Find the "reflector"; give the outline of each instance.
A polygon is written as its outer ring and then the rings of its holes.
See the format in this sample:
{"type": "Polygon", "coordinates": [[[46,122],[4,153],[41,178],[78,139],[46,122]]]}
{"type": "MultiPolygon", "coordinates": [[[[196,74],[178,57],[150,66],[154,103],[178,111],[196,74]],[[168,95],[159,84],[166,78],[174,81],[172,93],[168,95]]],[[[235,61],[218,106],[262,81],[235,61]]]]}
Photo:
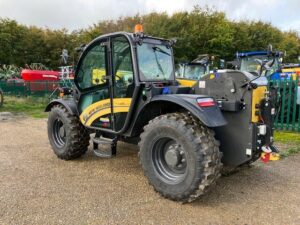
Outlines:
{"type": "Polygon", "coordinates": [[[197,102],[200,107],[208,107],[215,106],[216,104],[216,102],[211,98],[199,98],[198,97],[197,102]]]}

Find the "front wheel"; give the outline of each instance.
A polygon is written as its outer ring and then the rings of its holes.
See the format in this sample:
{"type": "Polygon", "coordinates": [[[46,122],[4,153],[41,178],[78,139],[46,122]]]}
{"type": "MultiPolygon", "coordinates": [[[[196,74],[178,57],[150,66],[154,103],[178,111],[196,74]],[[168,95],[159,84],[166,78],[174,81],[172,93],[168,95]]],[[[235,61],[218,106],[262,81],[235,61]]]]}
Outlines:
{"type": "Polygon", "coordinates": [[[77,116],[72,115],[61,105],[56,105],[52,107],[52,108],[49,114],[48,121],[48,137],[53,150],[57,157],[61,159],[68,160],[74,159],[79,157],[84,154],[87,150],[89,145],[89,141],[90,137],[88,132],[85,127],[81,124],[77,116]]]}
{"type": "Polygon", "coordinates": [[[140,148],[140,161],[143,168],[144,172],[150,183],[154,188],[158,192],[163,196],[170,199],[183,202],[190,202],[206,192],[209,187],[214,183],[220,175],[220,170],[222,166],[221,159],[221,154],[219,151],[219,142],[214,139],[214,132],[201,124],[192,117],[185,113],[173,113],[160,116],[150,121],[148,125],[144,127],[144,131],[141,135],[141,140],[139,144],[140,148]]]}

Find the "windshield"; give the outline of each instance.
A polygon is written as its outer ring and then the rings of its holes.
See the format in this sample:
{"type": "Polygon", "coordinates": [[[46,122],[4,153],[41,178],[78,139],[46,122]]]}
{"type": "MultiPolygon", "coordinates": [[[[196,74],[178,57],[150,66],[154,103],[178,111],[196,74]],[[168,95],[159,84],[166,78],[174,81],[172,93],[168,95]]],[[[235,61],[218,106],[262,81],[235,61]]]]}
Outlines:
{"type": "Polygon", "coordinates": [[[174,80],[174,74],[173,55],[171,49],[163,45],[154,44],[150,43],[143,43],[142,45],[138,45],[137,51],[139,66],[140,77],[141,81],[146,81],[167,80],[174,80]]]}
{"type": "Polygon", "coordinates": [[[184,73],[183,77],[186,78],[190,79],[194,79],[198,80],[200,78],[206,73],[206,69],[205,66],[201,65],[185,65],[184,69],[184,73]]]}
{"type": "MultiPolygon", "coordinates": [[[[254,60],[258,59],[264,62],[272,61],[274,59],[271,57],[266,56],[268,55],[253,55],[255,56],[250,56],[242,58],[241,61],[241,71],[246,71],[251,73],[255,73],[258,75],[260,74],[260,70],[261,66],[257,61],[254,60]]],[[[279,68],[278,58],[275,58],[275,62],[273,64],[271,68],[271,70],[267,71],[263,70],[263,75],[267,76],[268,75],[275,73],[279,68]]]]}

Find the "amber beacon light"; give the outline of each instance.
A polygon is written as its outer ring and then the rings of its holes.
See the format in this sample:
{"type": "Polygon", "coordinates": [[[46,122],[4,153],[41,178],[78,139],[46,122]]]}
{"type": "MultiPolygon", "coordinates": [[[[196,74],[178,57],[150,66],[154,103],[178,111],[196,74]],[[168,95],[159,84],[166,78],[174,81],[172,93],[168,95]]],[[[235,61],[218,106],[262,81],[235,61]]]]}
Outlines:
{"type": "Polygon", "coordinates": [[[135,25],[135,27],[134,32],[137,33],[143,33],[143,26],[140,24],[139,24],[135,25]]]}

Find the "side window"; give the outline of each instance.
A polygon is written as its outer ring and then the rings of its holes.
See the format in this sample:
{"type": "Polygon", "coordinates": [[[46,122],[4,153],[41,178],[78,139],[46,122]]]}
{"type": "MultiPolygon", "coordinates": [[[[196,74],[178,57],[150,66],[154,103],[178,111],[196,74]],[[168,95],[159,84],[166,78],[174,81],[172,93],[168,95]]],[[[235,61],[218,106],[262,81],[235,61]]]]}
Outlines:
{"type": "Polygon", "coordinates": [[[132,97],[134,86],[133,69],[130,45],[128,41],[125,37],[118,37],[114,39],[113,39],[112,43],[113,53],[113,62],[114,84],[114,96],[120,98],[132,97]]]}
{"type": "Polygon", "coordinates": [[[81,89],[84,89],[92,87],[98,85],[105,85],[107,79],[103,79],[103,76],[107,75],[106,56],[106,47],[99,44],[97,44],[89,50],[87,54],[85,55],[83,60],[79,68],[78,74],[77,76],[78,84],[81,89]]]}

